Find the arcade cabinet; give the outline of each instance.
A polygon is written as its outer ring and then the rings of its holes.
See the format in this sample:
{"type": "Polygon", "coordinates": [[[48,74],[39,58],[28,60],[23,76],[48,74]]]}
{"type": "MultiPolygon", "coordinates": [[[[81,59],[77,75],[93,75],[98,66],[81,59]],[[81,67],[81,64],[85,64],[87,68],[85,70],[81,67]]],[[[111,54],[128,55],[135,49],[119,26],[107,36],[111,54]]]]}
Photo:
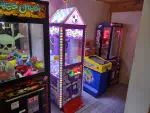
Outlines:
{"type": "Polygon", "coordinates": [[[120,51],[122,39],[122,34],[123,24],[117,23],[101,23],[97,28],[97,35],[96,39],[97,43],[97,54],[101,57],[107,60],[108,60],[113,63],[112,69],[109,73],[109,85],[115,83],[119,81],[120,65],[120,51]]]}
{"type": "Polygon", "coordinates": [[[84,91],[85,91],[91,95],[95,97],[97,97],[101,95],[105,92],[107,88],[108,76],[108,71],[111,70],[112,66],[112,63],[102,58],[95,55],[91,55],[93,56],[87,56],[85,57],[84,68],[84,88],[83,86],[84,91]]]}
{"type": "Polygon", "coordinates": [[[0,106],[1,110],[0,113],[48,113],[50,109],[49,108],[49,95],[48,97],[49,92],[48,88],[49,68],[49,52],[46,51],[49,50],[49,26],[47,25],[49,22],[48,17],[49,19],[48,13],[49,15],[48,8],[48,2],[36,2],[9,0],[0,0],[0,58],[0,106]]]}
{"type": "Polygon", "coordinates": [[[95,55],[96,53],[96,47],[95,42],[96,44],[95,40],[86,40],[85,45],[85,56],[95,55]]]}
{"type": "Polygon", "coordinates": [[[64,109],[65,113],[73,113],[81,107],[83,106],[83,103],[81,99],[82,89],[82,81],[83,69],[84,51],[85,31],[86,26],[84,22],[77,9],[77,8],[73,7],[71,8],[61,9],[56,11],[50,19],[50,27],[49,25],[50,35],[49,39],[50,41],[50,66],[51,86],[51,101],[55,104],[61,109],[62,108],[64,109]]]}

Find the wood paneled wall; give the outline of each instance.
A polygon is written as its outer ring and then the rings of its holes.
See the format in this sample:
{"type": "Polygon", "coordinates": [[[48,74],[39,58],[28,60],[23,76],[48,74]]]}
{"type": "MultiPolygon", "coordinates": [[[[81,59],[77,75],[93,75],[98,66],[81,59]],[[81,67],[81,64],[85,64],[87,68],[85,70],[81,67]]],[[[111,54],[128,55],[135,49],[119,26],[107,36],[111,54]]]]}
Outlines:
{"type": "Polygon", "coordinates": [[[111,12],[122,12],[135,11],[142,11],[143,6],[143,2],[139,2],[133,1],[134,2],[129,2],[119,3],[111,4],[111,12]]]}

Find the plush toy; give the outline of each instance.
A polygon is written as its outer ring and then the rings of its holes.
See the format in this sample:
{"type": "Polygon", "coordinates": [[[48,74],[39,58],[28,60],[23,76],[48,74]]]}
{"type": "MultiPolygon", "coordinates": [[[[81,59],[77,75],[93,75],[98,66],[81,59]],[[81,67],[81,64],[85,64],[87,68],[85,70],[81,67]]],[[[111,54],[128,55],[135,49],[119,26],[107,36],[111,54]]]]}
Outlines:
{"type": "Polygon", "coordinates": [[[10,60],[12,61],[8,61],[14,66],[18,65],[17,64],[17,61],[15,60],[10,60]]]}
{"type": "Polygon", "coordinates": [[[21,53],[20,52],[16,50],[15,44],[15,40],[20,39],[18,38],[22,38],[25,36],[20,33],[18,33],[16,37],[13,37],[7,34],[0,34],[0,60],[4,60],[10,55],[12,51],[16,51],[14,52],[21,56],[23,54],[21,53]]]}
{"type": "Polygon", "coordinates": [[[37,57],[33,56],[30,60],[30,61],[33,65],[35,68],[40,68],[38,69],[43,68],[45,67],[37,60],[37,57]]]}
{"type": "Polygon", "coordinates": [[[44,68],[44,67],[41,63],[37,61],[37,62],[34,63],[34,66],[37,68],[44,68]]]}
{"type": "Polygon", "coordinates": [[[22,55],[21,58],[17,59],[17,62],[18,66],[25,65],[25,64],[28,59],[28,55],[22,55]]]}
{"type": "Polygon", "coordinates": [[[0,73],[3,73],[7,71],[6,67],[3,61],[1,61],[0,64],[0,73]]]}
{"type": "Polygon", "coordinates": [[[21,57],[16,53],[13,51],[6,59],[7,61],[16,60],[17,59],[21,57]]]}
{"type": "Polygon", "coordinates": [[[20,73],[16,73],[15,76],[16,78],[20,78],[25,77],[20,73]]]}
{"type": "Polygon", "coordinates": [[[30,60],[30,62],[35,63],[37,61],[37,57],[33,56],[30,60]]]}
{"type": "Polygon", "coordinates": [[[16,37],[13,37],[7,34],[0,34],[0,53],[3,54],[10,54],[14,49],[15,51],[16,46],[15,48],[15,40],[20,39],[18,38],[22,38],[25,36],[20,33],[18,33],[16,37]]]}
{"type": "Polygon", "coordinates": [[[16,69],[13,67],[16,67],[9,62],[10,61],[6,61],[6,69],[9,71],[14,71],[16,69]]]}
{"type": "Polygon", "coordinates": [[[9,61],[13,60],[13,56],[9,56],[5,59],[8,61],[9,61]]]}
{"type": "Polygon", "coordinates": [[[28,52],[24,50],[18,50],[19,52],[24,54],[28,54],[28,52]]]}
{"type": "Polygon", "coordinates": [[[38,70],[34,71],[30,70],[32,69],[27,69],[29,70],[23,75],[26,76],[30,76],[38,73],[38,70]]]}
{"type": "Polygon", "coordinates": [[[26,73],[28,70],[29,69],[31,69],[31,66],[27,66],[23,65],[24,66],[16,66],[16,70],[18,71],[19,74],[23,69],[26,73]]]}
{"type": "Polygon", "coordinates": [[[26,64],[24,65],[29,66],[33,66],[33,64],[29,61],[28,61],[24,63],[26,64]]]}
{"type": "Polygon", "coordinates": [[[0,61],[0,80],[6,80],[10,79],[14,71],[14,68],[10,66],[12,65],[9,64],[9,62],[0,61]]]}
{"type": "Polygon", "coordinates": [[[10,55],[7,54],[0,54],[0,60],[4,60],[10,55]]]}

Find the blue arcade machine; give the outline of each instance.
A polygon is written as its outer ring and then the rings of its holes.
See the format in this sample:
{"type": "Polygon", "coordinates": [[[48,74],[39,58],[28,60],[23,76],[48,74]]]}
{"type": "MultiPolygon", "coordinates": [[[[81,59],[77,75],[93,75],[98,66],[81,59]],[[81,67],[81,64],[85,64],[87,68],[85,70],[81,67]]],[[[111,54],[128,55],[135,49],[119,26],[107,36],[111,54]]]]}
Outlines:
{"type": "Polygon", "coordinates": [[[84,91],[85,91],[91,95],[95,97],[97,97],[101,95],[106,91],[108,82],[108,71],[111,70],[112,66],[112,63],[106,60],[95,55],[91,56],[89,56],[85,57],[84,68],[84,86],[83,84],[84,88],[83,86],[84,91]]]}

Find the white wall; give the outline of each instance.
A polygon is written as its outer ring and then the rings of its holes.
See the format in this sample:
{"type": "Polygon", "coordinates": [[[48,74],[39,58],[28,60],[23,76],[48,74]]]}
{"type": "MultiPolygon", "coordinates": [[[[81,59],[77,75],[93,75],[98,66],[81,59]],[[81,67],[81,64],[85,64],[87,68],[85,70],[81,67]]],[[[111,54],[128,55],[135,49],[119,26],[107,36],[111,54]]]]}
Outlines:
{"type": "Polygon", "coordinates": [[[118,12],[112,13],[111,20],[112,22],[123,23],[124,25],[124,30],[125,30],[122,43],[121,54],[121,67],[120,78],[120,82],[123,83],[128,84],[131,72],[133,61],[135,51],[136,43],[136,42],[138,35],[140,23],[142,11],[132,11],[128,12],[118,12]]]}
{"type": "Polygon", "coordinates": [[[125,112],[123,113],[148,113],[148,108],[150,105],[150,0],[145,0],[144,4],[144,8],[142,14],[138,39],[136,44],[135,55],[133,63],[129,85],[128,93],[127,95],[127,99],[125,107],[125,112]]]}
{"type": "MultiPolygon", "coordinates": [[[[110,5],[104,3],[98,2],[94,0],[70,0],[70,4],[69,2],[68,7],[72,7],[73,6],[77,7],[83,19],[87,25],[87,38],[89,39],[91,39],[95,40],[96,29],[97,25],[101,22],[105,22],[106,20],[106,22],[110,21],[110,5]]],[[[63,2],[61,1],[63,0],[42,0],[45,1],[49,1],[49,10],[50,18],[54,12],[58,9],[63,8],[65,8],[65,6],[63,2]]]]}

